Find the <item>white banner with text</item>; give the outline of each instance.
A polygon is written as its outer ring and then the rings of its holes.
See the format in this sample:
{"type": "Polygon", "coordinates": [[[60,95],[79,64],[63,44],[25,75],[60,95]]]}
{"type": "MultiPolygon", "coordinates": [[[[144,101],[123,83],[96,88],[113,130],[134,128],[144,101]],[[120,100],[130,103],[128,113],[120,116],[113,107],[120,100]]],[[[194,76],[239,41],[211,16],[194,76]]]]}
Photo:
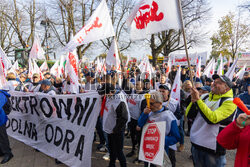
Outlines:
{"type": "Polygon", "coordinates": [[[8,135],[50,156],[55,158],[69,166],[74,167],[91,167],[92,142],[93,144],[94,131],[101,106],[101,97],[96,93],[88,93],[77,95],[60,95],[50,96],[45,94],[35,93],[11,92],[12,112],[8,115],[9,119],[6,124],[8,135]]]}

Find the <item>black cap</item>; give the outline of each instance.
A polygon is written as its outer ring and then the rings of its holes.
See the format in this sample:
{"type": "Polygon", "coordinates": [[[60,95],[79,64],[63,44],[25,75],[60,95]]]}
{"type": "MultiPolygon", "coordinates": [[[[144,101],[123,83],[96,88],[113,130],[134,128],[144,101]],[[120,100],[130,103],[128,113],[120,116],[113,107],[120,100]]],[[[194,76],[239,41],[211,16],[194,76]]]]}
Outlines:
{"type": "Polygon", "coordinates": [[[44,76],[47,75],[51,75],[50,72],[46,72],[44,75],[44,76]]]}
{"type": "Polygon", "coordinates": [[[224,76],[219,76],[218,74],[215,74],[212,76],[213,80],[214,80],[218,78],[219,78],[228,85],[229,88],[232,88],[233,87],[233,83],[231,81],[227,76],[223,75],[224,76]]]}
{"type": "Polygon", "coordinates": [[[211,91],[211,87],[209,86],[205,86],[201,87],[201,91],[202,90],[210,92],[211,91]]]}
{"type": "Polygon", "coordinates": [[[210,83],[214,81],[210,78],[208,78],[207,77],[206,82],[210,82],[210,83]]]}
{"type": "Polygon", "coordinates": [[[245,73],[244,71],[244,76],[248,76],[249,74],[249,72],[247,70],[245,73]]]}
{"type": "Polygon", "coordinates": [[[170,88],[166,85],[161,85],[160,84],[159,89],[164,89],[170,91],[170,88]]]}

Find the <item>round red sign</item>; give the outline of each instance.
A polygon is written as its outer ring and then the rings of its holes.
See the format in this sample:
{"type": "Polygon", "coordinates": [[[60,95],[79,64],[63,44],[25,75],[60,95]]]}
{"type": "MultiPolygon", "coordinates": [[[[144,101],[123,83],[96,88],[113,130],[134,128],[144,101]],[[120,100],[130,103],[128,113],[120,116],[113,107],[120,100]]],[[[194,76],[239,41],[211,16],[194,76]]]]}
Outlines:
{"type": "Polygon", "coordinates": [[[150,124],[147,129],[144,135],[143,142],[143,152],[145,159],[149,161],[153,161],[157,154],[158,154],[160,147],[160,132],[156,124],[150,124]]]}

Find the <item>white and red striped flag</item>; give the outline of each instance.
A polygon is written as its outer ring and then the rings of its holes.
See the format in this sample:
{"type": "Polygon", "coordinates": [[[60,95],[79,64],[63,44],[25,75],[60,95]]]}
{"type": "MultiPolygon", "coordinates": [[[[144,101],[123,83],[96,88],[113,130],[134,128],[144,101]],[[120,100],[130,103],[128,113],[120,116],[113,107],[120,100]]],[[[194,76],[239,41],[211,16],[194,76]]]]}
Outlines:
{"type": "Polygon", "coordinates": [[[30,77],[32,81],[32,78],[32,77],[34,73],[33,70],[34,70],[33,63],[31,58],[28,59],[29,71],[28,69],[29,73],[28,71],[28,77],[30,77]]]}
{"type": "Polygon", "coordinates": [[[197,57],[196,64],[196,77],[199,78],[200,78],[201,74],[201,57],[199,57],[201,56],[197,57]]]}
{"type": "Polygon", "coordinates": [[[116,71],[119,72],[117,71],[121,72],[121,62],[119,56],[118,50],[118,46],[116,41],[115,38],[112,42],[112,43],[107,54],[106,61],[106,66],[108,71],[110,71],[114,65],[116,71]]]}
{"type": "Polygon", "coordinates": [[[2,65],[2,63],[0,63],[0,89],[3,89],[4,87],[7,83],[6,77],[5,74],[4,69],[2,65]]]}
{"type": "Polygon", "coordinates": [[[72,52],[69,52],[69,53],[66,58],[66,64],[65,71],[67,71],[66,75],[70,77],[70,92],[73,93],[79,93],[79,83],[78,74],[79,68],[77,67],[79,67],[78,63],[79,63],[78,57],[76,53],[76,51],[72,52]]]}
{"type": "Polygon", "coordinates": [[[204,70],[203,75],[205,75],[209,78],[212,78],[213,73],[214,75],[215,65],[215,60],[216,59],[212,58],[204,70]]]}
{"type": "Polygon", "coordinates": [[[127,22],[128,26],[130,26],[130,36],[132,40],[136,40],[143,39],[147,38],[148,35],[152,34],[171,29],[181,29],[181,22],[178,5],[178,0],[140,0],[133,10],[132,11],[129,17],[126,22],[127,22]]]}
{"type": "Polygon", "coordinates": [[[11,68],[12,66],[11,62],[10,61],[1,47],[0,45],[0,63],[2,66],[4,78],[5,77],[7,76],[7,70],[11,68]]]}
{"type": "Polygon", "coordinates": [[[70,52],[73,52],[77,46],[78,46],[102,39],[104,39],[110,37],[115,36],[115,35],[111,19],[109,13],[108,6],[107,8],[106,0],[102,0],[100,4],[95,11],[91,16],[87,23],[73,38],[65,47],[65,51],[66,50],[70,52]]]}
{"type": "Polygon", "coordinates": [[[171,92],[170,97],[180,102],[180,96],[181,84],[180,86],[181,82],[181,69],[180,66],[176,74],[174,82],[172,88],[171,92]]]}

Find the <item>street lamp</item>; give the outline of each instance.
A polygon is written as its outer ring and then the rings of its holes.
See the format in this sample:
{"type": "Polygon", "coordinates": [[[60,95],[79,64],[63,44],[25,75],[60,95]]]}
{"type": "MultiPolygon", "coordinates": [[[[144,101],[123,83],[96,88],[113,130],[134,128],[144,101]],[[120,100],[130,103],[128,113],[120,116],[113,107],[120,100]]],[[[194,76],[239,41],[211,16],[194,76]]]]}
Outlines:
{"type": "Polygon", "coordinates": [[[46,49],[46,58],[48,59],[49,58],[48,53],[48,32],[47,34],[48,30],[49,26],[50,26],[50,22],[48,18],[46,18],[46,19],[41,21],[40,25],[41,25],[45,27],[45,35],[46,49]]]}

